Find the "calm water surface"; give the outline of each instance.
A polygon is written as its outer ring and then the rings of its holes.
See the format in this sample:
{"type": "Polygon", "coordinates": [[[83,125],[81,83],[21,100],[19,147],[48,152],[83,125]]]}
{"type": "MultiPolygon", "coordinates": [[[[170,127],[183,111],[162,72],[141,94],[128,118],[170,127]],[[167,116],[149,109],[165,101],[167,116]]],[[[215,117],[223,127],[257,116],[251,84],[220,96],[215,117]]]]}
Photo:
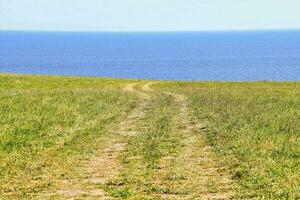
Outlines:
{"type": "Polygon", "coordinates": [[[222,32],[182,33],[87,33],[7,32],[1,31],[0,36],[0,72],[35,74],[101,76],[128,78],[175,80],[221,80],[225,81],[262,80],[300,80],[300,31],[233,32],[222,32]]]}

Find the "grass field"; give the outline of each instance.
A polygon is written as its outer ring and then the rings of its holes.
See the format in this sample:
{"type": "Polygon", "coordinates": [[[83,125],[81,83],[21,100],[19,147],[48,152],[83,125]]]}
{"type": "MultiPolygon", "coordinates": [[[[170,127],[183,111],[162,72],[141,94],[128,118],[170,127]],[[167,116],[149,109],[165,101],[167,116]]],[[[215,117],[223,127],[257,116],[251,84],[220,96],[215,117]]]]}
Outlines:
{"type": "Polygon", "coordinates": [[[241,83],[217,82],[171,82],[72,77],[38,76],[1,74],[0,82],[0,199],[300,199],[300,83],[258,82],[241,83]]]}

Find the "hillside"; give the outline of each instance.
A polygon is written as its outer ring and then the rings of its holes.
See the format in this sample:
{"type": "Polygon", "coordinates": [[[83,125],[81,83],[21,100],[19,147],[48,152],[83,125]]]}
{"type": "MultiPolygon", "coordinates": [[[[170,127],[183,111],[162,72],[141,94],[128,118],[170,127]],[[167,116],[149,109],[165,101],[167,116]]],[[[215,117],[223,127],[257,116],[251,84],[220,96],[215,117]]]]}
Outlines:
{"type": "Polygon", "coordinates": [[[171,82],[99,78],[17,75],[1,74],[0,82],[0,199],[162,199],[250,199],[254,198],[277,199],[300,199],[300,110],[300,83],[284,82],[171,82]]]}

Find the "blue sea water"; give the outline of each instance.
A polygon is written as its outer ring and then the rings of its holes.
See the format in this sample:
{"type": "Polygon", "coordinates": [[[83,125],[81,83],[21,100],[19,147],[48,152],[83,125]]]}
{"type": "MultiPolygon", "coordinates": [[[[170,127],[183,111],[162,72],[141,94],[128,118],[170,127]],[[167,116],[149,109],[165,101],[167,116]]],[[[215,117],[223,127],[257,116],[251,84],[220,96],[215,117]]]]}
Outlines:
{"type": "Polygon", "coordinates": [[[38,74],[93,76],[150,79],[175,80],[210,80],[233,81],[268,80],[300,80],[300,31],[275,31],[221,32],[151,33],[90,33],[58,32],[21,32],[1,31],[0,36],[0,73],[15,73],[38,74]]]}

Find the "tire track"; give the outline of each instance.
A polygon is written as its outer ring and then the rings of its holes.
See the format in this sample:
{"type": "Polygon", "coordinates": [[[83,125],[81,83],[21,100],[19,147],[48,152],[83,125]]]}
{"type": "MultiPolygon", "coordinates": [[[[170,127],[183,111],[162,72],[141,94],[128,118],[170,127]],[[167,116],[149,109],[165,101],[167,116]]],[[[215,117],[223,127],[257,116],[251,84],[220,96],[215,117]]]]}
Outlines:
{"type": "Polygon", "coordinates": [[[107,184],[118,177],[119,173],[122,169],[122,166],[120,162],[120,158],[123,152],[126,151],[126,146],[130,138],[138,134],[136,131],[137,122],[144,117],[147,105],[150,100],[150,96],[143,91],[150,88],[150,83],[143,85],[142,91],[135,89],[138,83],[134,83],[128,84],[122,89],[125,92],[134,92],[139,96],[140,102],[137,107],[132,110],[124,120],[120,122],[117,129],[104,140],[105,147],[101,148],[94,158],[83,163],[83,167],[84,171],[83,178],[74,180],[73,181],[67,180],[61,183],[60,189],[51,195],[55,199],[82,199],[80,198],[89,199],[101,199],[105,200],[112,199],[102,188],[107,184]]]}
{"type": "Polygon", "coordinates": [[[182,129],[181,132],[183,139],[182,143],[183,145],[179,155],[166,157],[161,160],[161,165],[160,176],[164,177],[163,180],[159,180],[161,186],[163,187],[170,186],[171,193],[166,193],[161,195],[161,198],[166,199],[225,199],[232,199],[233,183],[231,180],[227,169],[221,165],[219,160],[213,152],[212,147],[207,144],[201,130],[206,127],[194,119],[194,117],[189,109],[186,97],[183,95],[172,93],[166,93],[174,98],[174,101],[179,105],[179,116],[182,129]],[[170,181],[170,175],[175,176],[180,177],[170,181]]]}

